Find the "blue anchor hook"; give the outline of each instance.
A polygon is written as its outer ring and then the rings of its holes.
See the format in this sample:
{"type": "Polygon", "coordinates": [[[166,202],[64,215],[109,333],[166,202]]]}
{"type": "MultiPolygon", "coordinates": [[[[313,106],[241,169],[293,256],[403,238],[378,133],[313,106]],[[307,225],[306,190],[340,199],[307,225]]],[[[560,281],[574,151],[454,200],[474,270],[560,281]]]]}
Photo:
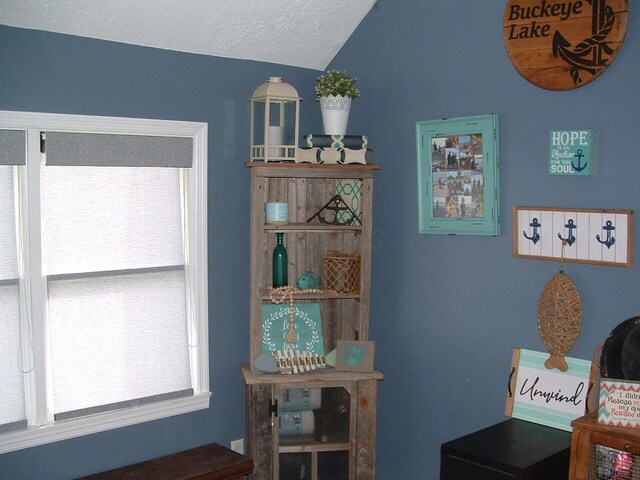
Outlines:
{"type": "Polygon", "coordinates": [[[599,234],[596,235],[596,240],[600,243],[606,245],[608,249],[615,243],[615,237],[612,236],[612,231],[615,230],[615,226],[612,225],[612,221],[607,220],[605,225],[601,228],[607,232],[606,240],[601,240],[599,234]]]}
{"type": "Polygon", "coordinates": [[[530,236],[528,236],[526,231],[523,231],[523,233],[524,237],[531,241],[535,244],[540,240],[540,234],[538,233],[538,229],[542,225],[539,223],[537,218],[533,218],[533,221],[528,225],[533,228],[533,234],[530,236]]]}
{"type": "Polygon", "coordinates": [[[571,218],[565,226],[569,231],[569,235],[567,238],[563,238],[561,234],[559,232],[558,234],[558,238],[559,238],[564,242],[565,242],[570,246],[576,241],[576,237],[573,234],[573,230],[577,228],[577,225],[575,225],[574,220],[572,219],[571,218]]]}

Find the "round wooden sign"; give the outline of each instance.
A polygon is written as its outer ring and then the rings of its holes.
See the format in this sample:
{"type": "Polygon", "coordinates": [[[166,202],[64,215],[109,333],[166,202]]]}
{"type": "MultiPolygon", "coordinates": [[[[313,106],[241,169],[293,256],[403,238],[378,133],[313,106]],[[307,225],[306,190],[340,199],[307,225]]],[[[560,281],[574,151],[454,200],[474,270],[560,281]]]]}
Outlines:
{"type": "Polygon", "coordinates": [[[628,25],[628,0],[508,0],[504,16],[504,34],[507,51],[513,64],[522,76],[535,85],[550,90],[570,90],[586,85],[602,74],[611,64],[622,47],[628,25]]]}

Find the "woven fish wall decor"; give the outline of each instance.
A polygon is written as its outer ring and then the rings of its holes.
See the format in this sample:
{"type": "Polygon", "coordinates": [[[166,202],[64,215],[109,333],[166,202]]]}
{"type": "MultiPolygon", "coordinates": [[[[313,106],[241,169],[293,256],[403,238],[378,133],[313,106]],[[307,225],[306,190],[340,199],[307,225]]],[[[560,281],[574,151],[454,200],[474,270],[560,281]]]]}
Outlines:
{"type": "Polygon", "coordinates": [[[556,368],[565,373],[569,367],[563,357],[574,347],[581,330],[583,310],[579,293],[572,280],[567,274],[560,270],[545,285],[538,304],[538,325],[541,338],[550,355],[544,366],[549,369],[556,368]]]}

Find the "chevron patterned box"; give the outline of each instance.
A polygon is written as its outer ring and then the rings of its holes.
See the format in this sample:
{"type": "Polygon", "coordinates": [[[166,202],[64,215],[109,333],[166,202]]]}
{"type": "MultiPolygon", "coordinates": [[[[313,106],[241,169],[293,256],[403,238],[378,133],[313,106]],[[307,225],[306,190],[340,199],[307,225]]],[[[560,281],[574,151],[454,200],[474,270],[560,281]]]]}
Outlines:
{"type": "Polygon", "coordinates": [[[602,379],[600,383],[598,422],[602,424],[625,427],[640,428],[640,383],[608,379],[602,379]]]}

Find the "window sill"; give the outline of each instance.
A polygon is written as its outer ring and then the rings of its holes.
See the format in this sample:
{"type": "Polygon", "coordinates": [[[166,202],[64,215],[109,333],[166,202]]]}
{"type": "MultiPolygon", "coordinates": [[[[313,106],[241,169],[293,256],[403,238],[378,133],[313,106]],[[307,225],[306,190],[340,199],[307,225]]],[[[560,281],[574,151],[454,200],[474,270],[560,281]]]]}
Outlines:
{"type": "Polygon", "coordinates": [[[61,421],[38,427],[32,427],[0,435],[0,454],[22,449],[113,429],[205,409],[209,407],[211,392],[205,392],[190,397],[182,398],[136,407],[79,418],[61,421]]]}

